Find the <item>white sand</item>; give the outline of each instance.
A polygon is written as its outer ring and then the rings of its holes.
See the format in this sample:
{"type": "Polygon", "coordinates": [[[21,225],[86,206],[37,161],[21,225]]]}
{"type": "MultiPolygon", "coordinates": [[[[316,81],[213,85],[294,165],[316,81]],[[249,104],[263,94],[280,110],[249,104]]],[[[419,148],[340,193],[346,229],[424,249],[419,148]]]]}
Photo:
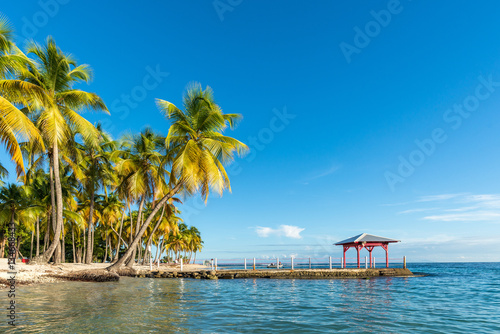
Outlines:
{"type": "MultiPolygon", "coordinates": [[[[83,270],[104,269],[111,265],[107,263],[81,264],[77,263],[66,263],[42,265],[32,265],[21,263],[20,260],[15,266],[17,273],[15,278],[17,283],[33,283],[58,282],[58,278],[50,277],[47,275],[56,274],[54,275],[83,270]]],[[[10,279],[8,263],[8,259],[4,258],[0,258],[0,278],[6,279],[10,279]]],[[[159,268],[156,266],[152,266],[153,271],[180,271],[180,265],[174,265],[160,264],[159,268]]],[[[204,266],[195,264],[185,264],[183,267],[183,271],[191,271],[208,268],[204,266]]],[[[145,270],[149,271],[150,267],[141,265],[134,265],[133,269],[138,270],[145,270]]]]}

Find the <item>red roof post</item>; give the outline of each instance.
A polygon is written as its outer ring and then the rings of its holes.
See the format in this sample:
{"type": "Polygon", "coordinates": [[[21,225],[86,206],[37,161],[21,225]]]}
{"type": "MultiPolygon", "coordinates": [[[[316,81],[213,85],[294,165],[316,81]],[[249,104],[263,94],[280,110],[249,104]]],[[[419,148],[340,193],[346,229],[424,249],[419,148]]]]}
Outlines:
{"type": "Polygon", "coordinates": [[[369,251],[370,263],[370,268],[372,268],[372,252],[374,248],[374,246],[365,246],[365,248],[369,251]]]}
{"type": "Polygon", "coordinates": [[[348,267],[346,265],[346,252],[349,247],[344,245],[343,248],[343,268],[344,268],[348,267]]]}
{"type": "Polygon", "coordinates": [[[384,245],[383,243],[381,247],[385,250],[386,254],[386,268],[389,268],[388,250],[388,243],[385,243],[384,245]]]}
{"type": "Polygon", "coordinates": [[[363,245],[361,244],[357,244],[355,247],[357,251],[357,267],[360,268],[360,251],[363,247],[363,245]]]}

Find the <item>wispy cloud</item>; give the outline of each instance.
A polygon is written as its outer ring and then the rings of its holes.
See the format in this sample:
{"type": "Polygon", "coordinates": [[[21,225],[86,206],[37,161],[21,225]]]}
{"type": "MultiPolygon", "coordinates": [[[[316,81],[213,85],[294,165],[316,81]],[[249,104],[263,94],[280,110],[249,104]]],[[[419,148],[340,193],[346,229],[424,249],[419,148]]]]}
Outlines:
{"type": "Polygon", "coordinates": [[[303,237],[299,234],[306,229],[305,228],[301,228],[297,226],[287,225],[280,225],[279,228],[263,227],[260,226],[256,227],[256,232],[258,236],[264,238],[272,236],[283,236],[289,238],[296,239],[300,239],[303,237]]]}
{"type": "Polygon", "coordinates": [[[334,164],[329,167],[329,168],[313,172],[303,181],[303,184],[307,184],[311,181],[319,179],[330,175],[338,171],[341,167],[342,166],[338,164],[334,164]]]}
{"type": "Polygon", "coordinates": [[[462,193],[459,193],[455,194],[443,194],[439,195],[423,196],[418,199],[417,202],[426,202],[439,201],[443,201],[459,197],[465,195],[462,193]]]}
{"type": "Polygon", "coordinates": [[[397,213],[404,214],[424,212],[429,212],[421,219],[431,221],[454,222],[496,222],[500,223],[500,194],[481,194],[457,193],[455,194],[443,194],[439,195],[423,196],[412,202],[405,203],[406,205],[417,204],[422,207],[426,203],[430,203],[439,202],[440,207],[424,208],[411,208],[397,213]],[[431,215],[429,211],[433,211],[431,215]]]}
{"type": "Polygon", "coordinates": [[[418,208],[414,209],[410,209],[399,212],[397,213],[400,214],[408,214],[422,212],[429,211],[438,210],[441,208],[418,208]]]}
{"type": "Polygon", "coordinates": [[[456,221],[470,222],[487,221],[496,221],[500,222],[500,212],[476,211],[471,212],[454,214],[449,214],[433,215],[422,218],[426,220],[437,221],[443,221],[447,222],[456,221]]]}

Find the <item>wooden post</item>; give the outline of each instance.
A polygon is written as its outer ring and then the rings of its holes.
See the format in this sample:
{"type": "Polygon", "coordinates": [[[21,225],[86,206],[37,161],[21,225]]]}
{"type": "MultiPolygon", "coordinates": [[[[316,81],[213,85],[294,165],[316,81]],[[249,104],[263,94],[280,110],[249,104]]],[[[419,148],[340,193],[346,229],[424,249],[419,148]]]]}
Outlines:
{"type": "Polygon", "coordinates": [[[332,267],[332,259],[330,255],[329,260],[329,268],[331,271],[332,267]]]}
{"type": "Polygon", "coordinates": [[[406,256],[404,256],[403,259],[403,268],[406,269],[407,267],[406,260],[406,256]]]}
{"type": "Polygon", "coordinates": [[[256,270],[256,260],[257,259],[253,258],[253,270],[256,270]]]}
{"type": "Polygon", "coordinates": [[[309,256],[309,269],[311,269],[312,268],[311,263],[311,259],[309,256]]]}

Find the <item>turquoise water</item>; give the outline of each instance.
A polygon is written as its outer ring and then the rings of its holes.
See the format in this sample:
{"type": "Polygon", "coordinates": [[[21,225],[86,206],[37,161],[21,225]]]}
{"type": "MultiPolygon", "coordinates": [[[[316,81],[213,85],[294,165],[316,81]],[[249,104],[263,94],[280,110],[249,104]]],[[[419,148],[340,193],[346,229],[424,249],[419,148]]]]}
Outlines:
{"type": "Polygon", "coordinates": [[[268,279],[222,280],[217,281],[186,279],[145,279],[123,278],[120,282],[102,283],[67,282],[19,288],[17,297],[18,325],[15,330],[6,326],[6,320],[1,324],[0,331],[10,333],[171,333],[264,333],[268,332],[301,333],[500,333],[500,263],[454,263],[450,264],[409,264],[411,271],[429,274],[425,277],[321,280],[272,280],[268,279]]]}

